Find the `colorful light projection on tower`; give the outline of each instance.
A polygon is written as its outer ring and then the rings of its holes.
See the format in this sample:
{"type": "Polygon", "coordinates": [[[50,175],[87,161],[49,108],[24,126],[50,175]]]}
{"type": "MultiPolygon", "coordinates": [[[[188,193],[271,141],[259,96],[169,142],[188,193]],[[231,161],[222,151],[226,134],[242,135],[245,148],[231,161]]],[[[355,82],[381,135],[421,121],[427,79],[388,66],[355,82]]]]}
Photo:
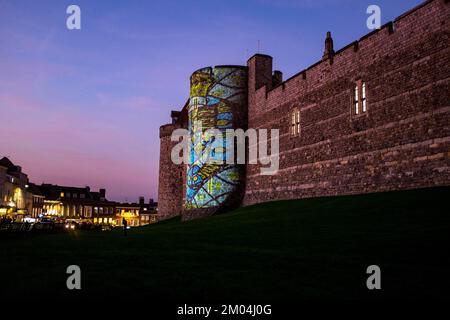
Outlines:
{"type": "Polygon", "coordinates": [[[224,148],[217,153],[218,150],[227,145],[225,134],[226,129],[242,128],[247,106],[247,68],[238,66],[220,66],[213,68],[209,67],[195,71],[191,77],[191,83],[189,109],[190,157],[187,174],[187,184],[185,209],[193,209],[218,207],[231,201],[239,190],[241,182],[241,168],[235,164],[226,164],[227,155],[224,148]],[[223,133],[223,140],[217,145],[219,141],[205,131],[215,128],[223,133]],[[212,163],[206,158],[223,160],[223,163],[212,163]]]}

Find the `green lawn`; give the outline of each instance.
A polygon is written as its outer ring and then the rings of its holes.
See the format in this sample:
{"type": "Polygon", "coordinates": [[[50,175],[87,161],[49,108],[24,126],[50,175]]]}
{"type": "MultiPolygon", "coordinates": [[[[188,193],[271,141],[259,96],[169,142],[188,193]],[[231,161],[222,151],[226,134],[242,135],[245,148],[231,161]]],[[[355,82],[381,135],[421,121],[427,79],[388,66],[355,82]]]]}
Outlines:
{"type": "Polygon", "coordinates": [[[0,263],[1,281],[0,296],[11,298],[32,298],[71,299],[77,297],[94,299],[150,297],[160,299],[184,301],[226,300],[245,301],[271,301],[310,298],[386,298],[449,297],[450,235],[450,187],[355,196],[333,197],[274,202],[239,209],[227,214],[183,223],[176,219],[145,227],[130,230],[127,238],[118,230],[103,233],[98,231],[27,236],[19,238],[1,238],[0,263]],[[80,265],[82,272],[82,290],[77,292],[66,290],[66,267],[72,264],[80,265]],[[380,265],[382,273],[382,291],[369,291],[366,287],[366,267],[373,264],[380,265]]]}

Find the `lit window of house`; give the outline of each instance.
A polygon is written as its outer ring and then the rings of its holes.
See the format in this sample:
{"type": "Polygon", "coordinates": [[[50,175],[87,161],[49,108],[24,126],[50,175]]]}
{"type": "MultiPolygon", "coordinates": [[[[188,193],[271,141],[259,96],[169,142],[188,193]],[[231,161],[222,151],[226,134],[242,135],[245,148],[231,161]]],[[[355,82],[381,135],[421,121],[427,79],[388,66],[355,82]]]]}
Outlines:
{"type": "Polygon", "coordinates": [[[291,113],[291,127],[290,131],[292,136],[298,135],[300,132],[300,112],[296,107],[291,113]]]}
{"type": "Polygon", "coordinates": [[[353,107],[352,105],[353,114],[357,115],[362,114],[367,112],[367,93],[366,84],[363,80],[358,80],[354,88],[353,93],[353,107]]]}

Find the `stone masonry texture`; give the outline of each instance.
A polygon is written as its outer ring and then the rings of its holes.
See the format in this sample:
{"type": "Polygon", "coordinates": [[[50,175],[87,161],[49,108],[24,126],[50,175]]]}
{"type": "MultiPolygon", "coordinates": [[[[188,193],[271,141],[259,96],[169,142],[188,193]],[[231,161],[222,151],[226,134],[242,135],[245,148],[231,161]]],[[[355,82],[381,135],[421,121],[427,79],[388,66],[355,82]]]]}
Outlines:
{"type": "MultiPolygon", "coordinates": [[[[273,82],[272,57],[258,53],[248,60],[248,128],[261,129],[279,129],[280,136],[279,171],[274,175],[260,175],[260,165],[247,165],[243,206],[267,201],[333,195],[355,194],[436,186],[450,184],[450,0],[429,0],[382,27],[328,56],[275,87],[274,83],[278,84],[280,75],[276,74],[277,81],[273,82]],[[356,115],[353,111],[353,95],[355,84],[362,81],[366,84],[367,112],[356,115]],[[292,110],[300,110],[300,132],[296,135],[290,134],[292,110]]],[[[170,163],[170,133],[173,127],[167,125],[161,127],[161,151],[159,193],[160,213],[173,215],[182,213],[182,172],[185,168],[170,163]]]]}

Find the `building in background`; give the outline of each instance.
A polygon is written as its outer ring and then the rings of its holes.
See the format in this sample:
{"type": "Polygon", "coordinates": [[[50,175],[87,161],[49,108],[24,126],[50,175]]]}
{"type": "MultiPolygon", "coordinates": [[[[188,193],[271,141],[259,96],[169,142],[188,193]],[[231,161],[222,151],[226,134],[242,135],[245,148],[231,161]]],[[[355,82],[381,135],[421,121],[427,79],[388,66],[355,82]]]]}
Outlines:
{"type": "Polygon", "coordinates": [[[83,187],[76,187],[62,186],[50,184],[43,184],[38,187],[45,198],[43,206],[43,214],[68,219],[79,219],[94,222],[100,221],[111,224],[114,216],[116,203],[106,199],[106,189],[101,189],[97,192],[91,191],[89,186],[83,187]]]}
{"type": "Polygon", "coordinates": [[[127,220],[127,225],[131,227],[146,225],[152,223],[156,222],[157,212],[157,203],[150,199],[148,203],[145,203],[144,197],[139,197],[139,203],[118,203],[116,206],[116,225],[121,226],[123,225],[123,219],[127,220]]]}
{"type": "Polygon", "coordinates": [[[44,215],[58,217],[64,219],[73,219],[103,225],[122,226],[122,218],[126,219],[130,227],[142,226],[151,223],[156,222],[157,207],[157,203],[150,199],[149,203],[145,203],[144,197],[140,197],[139,203],[122,203],[106,200],[106,189],[101,189],[97,192],[91,191],[89,186],[83,187],[75,187],[61,186],[49,184],[43,184],[38,187],[41,193],[44,197],[42,210],[44,215]]]}
{"type": "Polygon", "coordinates": [[[28,214],[28,211],[32,209],[32,195],[28,193],[28,176],[23,172],[21,167],[11,162],[7,157],[3,157],[0,161],[0,215],[7,215],[12,218],[15,219],[28,214]]]}
{"type": "Polygon", "coordinates": [[[43,210],[45,197],[38,186],[32,183],[29,183],[28,192],[28,205],[29,209],[28,211],[29,215],[33,218],[38,218],[38,217],[43,215],[43,210]]]}
{"type": "Polygon", "coordinates": [[[0,159],[0,216],[9,217],[16,221],[22,221],[24,217],[38,218],[43,217],[49,217],[63,221],[67,219],[77,220],[95,224],[121,226],[123,217],[127,220],[129,226],[140,226],[156,222],[157,203],[151,199],[146,204],[143,196],[139,198],[139,203],[120,203],[107,200],[106,195],[106,189],[101,189],[92,192],[89,186],[81,187],[62,186],[51,184],[37,185],[29,182],[28,176],[22,172],[22,168],[16,165],[6,157],[0,159]]]}
{"type": "Polygon", "coordinates": [[[145,201],[144,197],[140,197],[139,201],[140,207],[140,226],[149,224],[154,223],[157,221],[157,207],[158,203],[156,202],[151,198],[150,198],[148,203],[145,203],[145,201]]]}

